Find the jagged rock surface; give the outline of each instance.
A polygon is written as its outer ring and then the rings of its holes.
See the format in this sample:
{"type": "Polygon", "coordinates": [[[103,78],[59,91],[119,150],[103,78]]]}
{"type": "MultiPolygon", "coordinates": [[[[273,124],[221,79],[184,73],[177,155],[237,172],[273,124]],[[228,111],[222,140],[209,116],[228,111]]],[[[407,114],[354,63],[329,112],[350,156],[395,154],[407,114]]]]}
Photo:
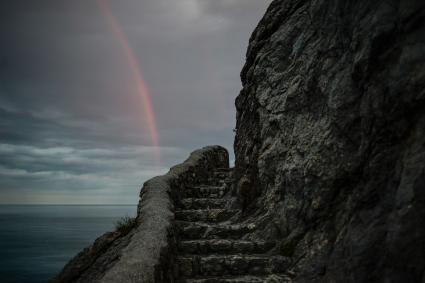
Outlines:
{"type": "Polygon", "coordinates": [[[425,282],[425,46],[425,10],[423,1],[415,0],[400,1],[288,0],[274,0],[251,37],[245,65],[241,75],[243,88],[236,101],[237,119],[235,146],[236,163],[235,170],[237,193],[246,210],[246,223],[253,221],[259,229],[250,235],[251,239],[279,239],[281,254],[290,257],[293,262],[294,282],[425,282]]]}

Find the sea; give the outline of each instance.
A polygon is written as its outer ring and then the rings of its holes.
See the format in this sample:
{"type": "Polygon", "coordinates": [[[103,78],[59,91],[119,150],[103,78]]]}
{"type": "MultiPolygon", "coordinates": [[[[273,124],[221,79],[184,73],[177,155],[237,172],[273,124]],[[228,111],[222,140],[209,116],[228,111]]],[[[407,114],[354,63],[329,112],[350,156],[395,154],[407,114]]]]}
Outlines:
{"type": "Polygon", "coordinates": [[[91,244],[94,240],[105,232],[114,230],[115,222],[120,218],[126,216],[135,217],[137,205],[0,205],[0,283],[40,283],[45,282],[62,270],[63,266],[80,251],[91,244]]]}

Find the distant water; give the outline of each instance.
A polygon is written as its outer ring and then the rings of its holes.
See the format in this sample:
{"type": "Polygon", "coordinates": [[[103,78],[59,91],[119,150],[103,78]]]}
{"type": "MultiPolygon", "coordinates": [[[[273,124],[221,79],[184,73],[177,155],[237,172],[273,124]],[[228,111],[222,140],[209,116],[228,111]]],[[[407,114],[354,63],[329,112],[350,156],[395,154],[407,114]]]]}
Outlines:
{"type": "Polygon", "coordinates": [[[0,205],[0,283],[38,283],[45,282],[60,271],[69,260],[99,236],[105,232],[113,230],[115,221],[124,216],[128,215],[133,217],[136,213],[137,206],[104,205],[68,205],[64,206],[32,205],[0,205]]]}

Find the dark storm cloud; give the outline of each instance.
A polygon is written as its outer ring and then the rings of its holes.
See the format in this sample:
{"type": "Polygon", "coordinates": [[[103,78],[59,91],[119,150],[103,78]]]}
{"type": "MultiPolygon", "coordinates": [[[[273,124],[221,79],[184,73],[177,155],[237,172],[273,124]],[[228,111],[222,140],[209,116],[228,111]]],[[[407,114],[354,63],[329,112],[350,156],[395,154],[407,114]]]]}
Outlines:
{"type": "Polygon", "coordinates": [[[7,1],[0,0],[0,197],[3,202],[134,202],[141,182],[184,159],[191,150],[209,144],[221,144],[231,149],[233,140],[234,114],[234,100],[240,88],[239,77],[249,36],[270,1],[242,0],[128,0],[124,1],[110,0],[111,9],[121,25],[134,51],[152,95],[162,150],[162,163],[160,168],[155,167],[141,99],[136,91],[134,79],[119,43],[95,1],[80,0],[68,1],[51,0],[33,1],[21,0],[7,1]]]}

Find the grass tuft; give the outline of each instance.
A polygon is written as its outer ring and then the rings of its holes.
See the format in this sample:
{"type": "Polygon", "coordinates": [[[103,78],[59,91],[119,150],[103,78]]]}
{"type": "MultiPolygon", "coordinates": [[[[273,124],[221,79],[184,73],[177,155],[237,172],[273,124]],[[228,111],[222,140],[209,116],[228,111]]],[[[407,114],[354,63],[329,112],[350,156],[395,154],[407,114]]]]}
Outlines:
{"type": "Polygon", "coordinates": [[[115,222],[115,230],[119,232],[124,235],[128,234],[136,225],[137,223],[136,218],[129,217],[128,215],[121,218],[115,222]]]}

